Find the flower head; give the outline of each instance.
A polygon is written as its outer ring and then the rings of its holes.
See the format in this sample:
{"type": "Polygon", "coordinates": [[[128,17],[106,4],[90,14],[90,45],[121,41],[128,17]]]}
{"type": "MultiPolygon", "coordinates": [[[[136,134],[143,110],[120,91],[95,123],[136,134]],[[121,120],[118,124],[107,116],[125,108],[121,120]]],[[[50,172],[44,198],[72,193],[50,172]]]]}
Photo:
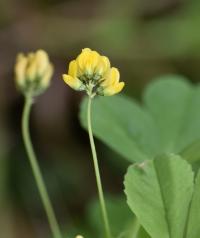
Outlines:
{"type": "Polygon", "coordinates": [[[81,53],[76,59],[71,61],[69,65],[68,74],[63,74],[63,80],[72,88],[80,91],[85,90],[90,96],[99,95],[106,96],[110,96],[120,92],[124,86],[124,82],[119,82],[120,76],[119,72],[117,68],[111,67],[109,59],[105,56],[100,55],[99,53],[88,48],[84,48],[81,53]]]}
{"type": "Polygon", "coordinates": [[[30,93],[34,96],[39,94],[42,92],[49,86],[51,77],[52,77],[53,71],[53,65],[50,63],[48,55],[44,50],[39,50],[34,53],[28,53],[27,55],[21,54],[23,53],[18,54],[16,61],[15,68],[15,77],[16,83],[19,89],[25,94],[30,93]]]}

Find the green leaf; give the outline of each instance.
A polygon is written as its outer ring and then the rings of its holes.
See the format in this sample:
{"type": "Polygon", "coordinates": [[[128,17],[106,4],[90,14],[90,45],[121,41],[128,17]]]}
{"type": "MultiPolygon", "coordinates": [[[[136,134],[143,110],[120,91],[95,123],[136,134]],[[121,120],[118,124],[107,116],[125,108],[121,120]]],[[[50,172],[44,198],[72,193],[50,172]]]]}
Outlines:
{"type": "MultiPolygon", "coordinates": [[[[170,75],[161,77],[151,83],[144,92],[142,105],[131,99],[122,95],[118,95],[113,97],[99,97],[94,100],[92,108],[92,120],[94,135],[101,140],[129,161],[141,161],[152,158],[162,153],[181,153],[189,148],[195,141],[200,140],[200,112],[199,108],[200,102],[200,85],[195,86],[181,76],[170,75]]],[[[87,119],[86,114],[87,98],[82,102],[80,117],[83,127],[87,129],[87,119]]],[[[192,162],[200,158],[192,153],[191,158],[188,152],[186,157],[192,162]]]]}
{"type": "Polygon", "coordinates": [[[188,146],[183,150],[182,150],[180,154],[181,154],[182,157],[186,160],[191,163],[193,163],[199,160],[200,158],[200,140],[198,140],[188,146]]]}
{"type": "MultiPolygon", "coordinates": [[[[137,238],[151,238],[144,229],[143,227],[140,227],[140,229],[137,235],[137,238]]],[[[130,238],[132,238],[131,236],[130,238]]]]}
{"type": "Polygon", "coordinates": [[[176,142],[179,137],[179,133],[181,132],[183,125],[183,121],[187,112],[188,106],[188,102],[190,99],[192,94],[191,85],[187,81],[180,77],[176,76],[175,81],[173,76],[166,76],[159,80],[155,81],[150,84],[146,89],[144,93],[144,101],[147,108],[149,112],[153,117],[156,123],[159,133],[161,152],[171,152],[176,150],[176,142]]]}
{"type": "MultiPolygon", "coordinates": [[[[155,125],[150,115],[149,115],[134,101],[124,96],[115,96],[111,97],[100,97],[93,100],[92,111],[92,122],[94,134],[108,145],[113,149],[126,158],[131,161],[141,161],[146,159],[152,156],[156,153],[158,146],[159,142],[156,133],[155,125]]],[[[87,129],[87,119],[86,115],[87,99],[85,99],[81,106],[81,111],[80,118],[83,126],[87,129]]]]}
{"type": "Polygon", "coordinates": [[[199,238],[200,236],[200,228],[199,224],[200,220],[200,170],[196,178],[194,192],[193,197],[191,202],[191,206],[189,214],[188,224],[187,229],[187,234],[186,238],[199,238]]]}
{"type": "Polygon", "coordinates": [[[199,108],[200,102],[200,85],[196,85],[198,86],[193,86],[193,91],[191,99],[189,100],[185,115],[185,118],[183,118],[183,125],[182,129],[179,134],[179,137],[177,141],[177,147],[179,150],[180,151],[184,148],[198,140],[200,140],[200,112],[199,108]]]}
{"type": "Polygon", "coordinates": [[[200,87],[192,85],[187,80],[180,76],[172,76],[164,76],[150,84],[147,88],[144,93],[144,101],[147,108],[149,112],[153,117],[156,124],[159,132],[159,136],[161,143],[161,152],[172,152],[174,153],[182,151],[183,149],[194,142],[195,140],[200,139],[200,110],[198,110],[200,103],[200,87]]]}
{"type": "Polygon", "coordinates": [[[185,227],[187,221],[188,211],[193,190],[193,173],[190,165],[179,156],[170,154],[172,155],[161,156],[153,160],[146,161],[140,164],[137,164],[129,167],[128,171],[125,177],[125,192],[127,196],[127,202],[131,209],[137,216],[141,225],[142,225],[152,238],[183,238],[185,227]]]}

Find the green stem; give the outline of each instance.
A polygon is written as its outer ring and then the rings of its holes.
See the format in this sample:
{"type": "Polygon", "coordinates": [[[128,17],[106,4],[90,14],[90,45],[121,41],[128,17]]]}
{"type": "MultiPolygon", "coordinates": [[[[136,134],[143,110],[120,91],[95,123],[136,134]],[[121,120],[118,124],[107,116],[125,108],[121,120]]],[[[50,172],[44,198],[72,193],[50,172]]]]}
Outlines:
{"type": "Polygon", "coordinates": [[[32,170],[41,198],[48,220],[54,238],[62,238],[61,233],[55,215],[53,208],[50,201],[44,181],[35,155],[30,137],[29,128],[29,122],[30,112],[33,101],[32,97],[30,96],[26,96],[25,101],[22,118],[22,132],[24,143],[27,153],[32,170]]]}
{"type": "Polygon", "coordinates": [[[88,130],[90,142],[92,153],[94,166],[96,179],[98,191],[100,204],[102,213],[103,221],[104,221],[105,231],[107,238],[111,238],[111,234],[110,229],[107,212],[105,202],[102,186],[100,174],[98,162],[96,150],[93,135],[91,121],[91,110],[92,96],[89,96],[88,103],[87,120],[88,118],[88,130]]]}

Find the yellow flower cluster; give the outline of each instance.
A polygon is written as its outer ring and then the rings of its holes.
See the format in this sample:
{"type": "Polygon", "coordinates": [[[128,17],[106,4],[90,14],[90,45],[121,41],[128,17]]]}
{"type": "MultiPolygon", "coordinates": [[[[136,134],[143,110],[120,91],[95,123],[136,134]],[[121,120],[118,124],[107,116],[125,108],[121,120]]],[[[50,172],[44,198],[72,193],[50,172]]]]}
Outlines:
{"type": "Polygon", "coordinates": [[[43,91],[49,86],[51,77],[52,77],[53,71],[53,65],[50,63],[48,55],[44,50],[39,50],[34,53],[30,53],[25,56],[24,54],[20,53],[17,57],[16,63],[15,66],[15,75],[16,83],[20,90],[24,93],[32,93],[32,95],[36,95],[43,91]]]}
{"type": "Polygon", "coordinates": [[[84,48],[79,56],[74,60],[70,62],[69,67],[68,74],[63,74],[63,80],[72,88],[76,90],[81,90],[79,91],[85,90],[90,96],[99,95],[106,96],[110,96],[118,93],[122,90],[124,86],[124,82],[119,82],[120,76],[119,72],[117,68],[111,67],[109,59],[105,56],[102,56],[98,53],[88,48],[84,48]]]}

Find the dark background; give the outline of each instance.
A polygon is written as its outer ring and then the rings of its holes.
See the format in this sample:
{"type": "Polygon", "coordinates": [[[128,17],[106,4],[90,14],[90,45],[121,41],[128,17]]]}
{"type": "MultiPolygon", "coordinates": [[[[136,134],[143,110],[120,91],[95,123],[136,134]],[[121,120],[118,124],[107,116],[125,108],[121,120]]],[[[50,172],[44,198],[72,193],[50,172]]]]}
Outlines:
{"type": "MultiPolygon", "coordinates": [[[[199,81],[200,73],[200,0],[113,0],[108,1],[76,0],[23,0],[0,0],[0,238],[15,238],[50,237],[50,232],[28,161],[23,147],[20,128],[23,98],[15,88],[13,70],[16,56],[18,52],[34,51],[40,48],[46,50],[55,66],[55,71],[51,86],[43,95],[37,98],[31,116],[31,132],[34,145],[55,210],[64,233],[76,229],[77,224],[87,223],[87,206],[96,196],[96,187],[87,133],[80,126],[78,117],[79,107],[83,95],[70,89],[62,80],[61,75],[66,72],[68,63],[79,54],[82,48],[89,47],[110,58],[112,65],[119,68],[121,75],[121,80],[126,82],[125,94],[136,97],[140,100],[141,92],[148,82],[159,76],[170,73],[181,74],[195,83],[199,81]]],[[[103,178],[103,182],[106,192],[115,196],[123,193],[123,176],[128,164],[99,141],[96,141],[103,178]]]]}

